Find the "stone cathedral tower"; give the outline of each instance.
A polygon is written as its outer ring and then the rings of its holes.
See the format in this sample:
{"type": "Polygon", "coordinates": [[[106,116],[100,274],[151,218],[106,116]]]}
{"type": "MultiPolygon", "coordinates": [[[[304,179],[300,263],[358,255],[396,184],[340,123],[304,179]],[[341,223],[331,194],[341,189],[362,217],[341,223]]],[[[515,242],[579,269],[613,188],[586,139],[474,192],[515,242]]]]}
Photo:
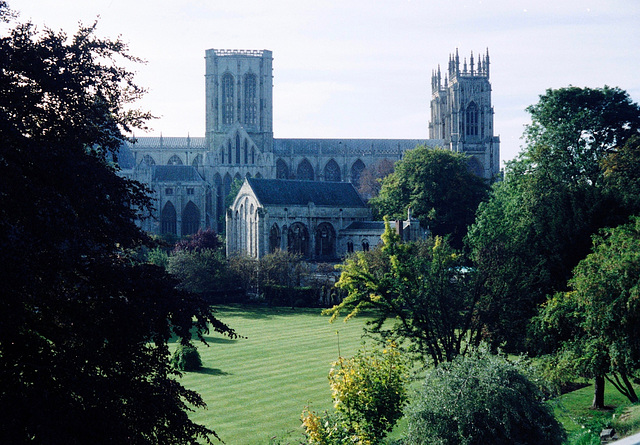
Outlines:
{"type": "Polygon", "coordinates": [[[432,76],[431,121],[429,125],[429,139],[442,139],[445,147],[457,152],[463,152],[471,156],[469,168],[481,177],[490,177],[499,172],[499,136],[494,136],[493,119],[494,112],[491,101],[490,62],[488,50],[485,55],[477,58],[477,65],[472,52],[468,62],[465,57],[462,68],[457,49],[455,55],[450,55],[447,71],[443,77],[439,66],[432,76]]]}
{"type": "Polygon", "coordinates": [[[257,150],[253,155],[254,162],[258,154],[271,153],[273,144],[272,52],[267,50],[231,50],[209,49],[206,53],[205,91],[206,103],[206,142],[210,152],[218,154],[216,164],[241,164],[235,158],[236,150],[240,151],[242,158],[246,151],[257,150]]]}

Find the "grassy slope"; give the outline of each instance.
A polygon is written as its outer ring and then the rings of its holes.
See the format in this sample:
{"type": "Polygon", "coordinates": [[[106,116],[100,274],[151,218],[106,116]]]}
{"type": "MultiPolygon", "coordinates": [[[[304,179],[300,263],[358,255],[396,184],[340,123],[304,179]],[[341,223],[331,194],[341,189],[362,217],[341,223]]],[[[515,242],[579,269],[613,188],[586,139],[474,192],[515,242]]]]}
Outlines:
{"type": "Polygon", "coordinates": [[[331,397],[327,377],[331,362],[338,358],[338,338],[342,356],[352,356],[359,349],[365,319],[356,317],[347,323],[340,321],[330,324],[328,317],[321,316],[318,309],[258,308],[226,306],[218,308],[217,316],[247,339],[232,340],[213,334],[206,338],[211,346],[198,345],[204,368],[201,373],[184,373],[182,384],[201,393],[208,406],[208,410],[200,410],[192,415],[193,419],[214,429],[227,444],[266,444],[272,436],[301,437],[300,415],[304,407],[310,404],[314,410],[320,411],[331,408],[331,397]]]}
{"type": "MultiPolygon", "coordinates": [[[[591,430],[598,435],[603,427],[614,426],[617,431],[627,434],[636,431],[640,422],[638,412],[639,405],[631,406],[628,399],[619,393],[608,381],[605,387],[605,402],[610,409],[606,410],[594,410],[590,408],[592,402],[594,390],[593,385],[562,395],[559,403],[555,405],[555,415],[563,424],[569,434],[574,434],[586,430],[591,430]],[[622,413],[626,413],[622,421],[624,425],[619,424],[622,413]]],[[[636,392],[640,389],[637,385],[636,392]]]]}

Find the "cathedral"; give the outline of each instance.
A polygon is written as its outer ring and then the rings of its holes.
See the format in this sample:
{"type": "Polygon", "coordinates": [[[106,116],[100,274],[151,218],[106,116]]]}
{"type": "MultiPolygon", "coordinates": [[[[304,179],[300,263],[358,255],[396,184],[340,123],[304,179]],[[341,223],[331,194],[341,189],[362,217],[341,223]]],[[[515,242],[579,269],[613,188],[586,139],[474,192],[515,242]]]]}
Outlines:
{"type": "MultiPolygon", "coordinates": [[[[273,136],[273,52],[266,50],[232,50],[208,49],[205,55],[205,82],[206,116],[204,137],[141,137],[123,146],[120,155],[122,174],[146,184],[154,191],[155,214],[141,222],[142,228],[153,234],[185,236],[207,227],[226,234],[228,252],[239,251],[258,257],[279,248],[298,251],[311,259],[339,257],[350,251],[367,248],[376,244],[375,233],[380,232],[381,222],[371,222],[368,209],[357,193],[362,172],[381,162],[394,162],[402,158],[404,152],[420,145],[444,148],[469,154],[469,170],[488,179],[499,174],[499,137],[494,136],[489,53],[461,62],[458,53],[452,54],[444,75],[439,66],[432,74],[431,120],[427,139],[280,139],[273,136]],[[226,201],[235,180],[244,183],[231,209],[226,201]],[[273,201],[274,193],[289,197],[293,202],[273,201]],[[278,221],[269,222],[263,217],[270,212],[265,206],[270,206],[271,215],[278,215],[278,221]],[[324,193],[335,197],[330,201],[322,197],[324,193]]],[[[406,222],[396,222],[396,230],[413,225],[405,234],[418,233],[409,215],[406,222]]]]}

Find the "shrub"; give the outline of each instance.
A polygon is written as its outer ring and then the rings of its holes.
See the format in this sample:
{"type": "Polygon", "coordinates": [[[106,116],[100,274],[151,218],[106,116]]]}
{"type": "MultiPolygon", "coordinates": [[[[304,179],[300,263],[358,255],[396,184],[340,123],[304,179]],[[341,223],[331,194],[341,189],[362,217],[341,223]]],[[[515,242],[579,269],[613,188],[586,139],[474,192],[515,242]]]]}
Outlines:
{"type": "Polygon", "coordinates": [[[197,371],[202,367],[202,363],[199,352],[195,346],[188,344],[186,345],[180,344],[174,353],[171,362],[176,368],[182,371],[197,371]]]}
{"type": "Polygon", "coordinates": [[[154,249],[150,250],[147,254],[147,261],[152,264],[166,269],[168,265],[169,260],[169,256],[163,249],[159,247],[155,247],[154,249]]]}
{"type": "Polygon", "coordinates": [[[511,362],[500,356],[492,355],[484,348],[475,355],[467,357],[459,356],[452,362],[444,363],[428,373],[423,387],[408,409],[408,443],[415,444],[468,445],[495,444],[561,444],[567,435],[554,416],[551,407],[543,401],[543,392],[524,374],[519,361],[511,362]]]}
{"type": "Polygon", "coordinates": [[[370,352],[362,350],[349,360],[341,358],[334,363],[329,375],[329,379],[336,413],[318,415],[306,409],[303,413],[303,426],[310,444],[325,445],[352,443],[364,445],[377,444],[389,433],[400,418],[407,399],[406,392],[406,368],[405,361],[393,344],[389,344],[385,350],[374,349],[370,352]]]}

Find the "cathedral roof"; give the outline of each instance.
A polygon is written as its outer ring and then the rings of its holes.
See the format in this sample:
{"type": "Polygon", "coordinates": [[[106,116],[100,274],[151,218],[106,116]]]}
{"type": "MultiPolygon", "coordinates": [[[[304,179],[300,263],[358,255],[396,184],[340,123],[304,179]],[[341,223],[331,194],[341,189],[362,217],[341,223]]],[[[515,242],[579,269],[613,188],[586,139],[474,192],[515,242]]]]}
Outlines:
{"type": "MultiPolygon", "coordinates": [[[[356,230],[360,231],[365,230],[365,231],[369,230],[373,230],[377,231],[381,233],[385,230],[385,221],[354,221],[345,228],[346,231],[352,230],[356,230]]],[[[391,221],[389,223],[392,228],[395,227],[395,222],[391,221]]]]}
{"type": "Polygon", "coordinates": [[[171,182],[175,181],[190,182],[199,182],[204,180],[195,167],[182,165],[156,165],[151,167],[152,171],[152,181],[159,182],[171,182]]]}
{"type": "Polygon", "coordinates": [[[373,154],[382,154],[397,155],[406,151],[414,148],[418,145],[426,145],[430,147],[443,146],[444,141],[437,139],[273,139],[274,151],[275,155],[286,155],[291,153],[300,154],[319,155],[317,154],[331,155],[358,154],[362,155],[373,154]]]}
{"type": "Polygon", "coordinates": [[[294,206],[298,205],[305,206],[312,202],[315,206],[348,207],[367,207],[365,203],[351,183],[339,182],[309,181],[252,178],[246,178],[257,199],[263,206],[270,205],[285,205],[294,206]]]}
{"type": "Polygon", "coordinates": [[[132,144],[135,149],[151,149],[156,150],[161,148],[166,149],[206,149],[206,137],[167,137],[161,136],[159,137],[141,137],[135,138],[135,143],[125,142],[125,145],[132,147],[132,144]]]}

